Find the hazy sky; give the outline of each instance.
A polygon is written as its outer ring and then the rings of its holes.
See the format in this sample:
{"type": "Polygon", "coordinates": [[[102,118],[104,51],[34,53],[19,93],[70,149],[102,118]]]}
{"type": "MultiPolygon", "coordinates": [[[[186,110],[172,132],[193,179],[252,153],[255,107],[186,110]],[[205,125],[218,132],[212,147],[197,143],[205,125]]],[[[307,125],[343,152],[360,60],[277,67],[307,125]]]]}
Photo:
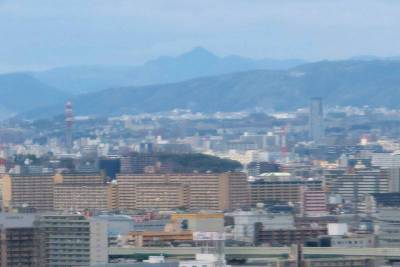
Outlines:
{"type": "Polygon", "coordinates": [[[36,69],[73,64],[138,64],[161,55],[176,55],[197,46],[202,46],[220,55],[236,54],[256,58],[301,58],[309,60],[345,58],[356,55],[370,55],[387,56],[400,55],[400,1],[395,0],[218,0],[25,0],[0,0],[0,72],[19,70],[36,69]]]}

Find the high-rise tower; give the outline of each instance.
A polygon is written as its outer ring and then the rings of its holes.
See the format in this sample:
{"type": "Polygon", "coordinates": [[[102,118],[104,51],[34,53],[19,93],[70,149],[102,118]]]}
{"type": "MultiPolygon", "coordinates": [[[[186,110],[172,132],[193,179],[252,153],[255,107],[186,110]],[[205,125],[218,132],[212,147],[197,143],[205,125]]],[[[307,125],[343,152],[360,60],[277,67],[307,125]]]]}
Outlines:
{"type": "Polygon", "coordinates": [[[313,142],[317,144],[321,144],[322,143],[324,139],[325,131],[323,123],[323,112],[322,99],[320,98],[312,98],[310,103],[309,112],[309,132],[310,138],[313,142]]]}
{"type": "Polygon", "coordinates": [[[70,153],[72,149],[73,145],[72,134],[73,116],[72,104],[69,100],[65,105],[65,120],[66,124],[65,141],[66,146],[68,153],[70,153]]]}

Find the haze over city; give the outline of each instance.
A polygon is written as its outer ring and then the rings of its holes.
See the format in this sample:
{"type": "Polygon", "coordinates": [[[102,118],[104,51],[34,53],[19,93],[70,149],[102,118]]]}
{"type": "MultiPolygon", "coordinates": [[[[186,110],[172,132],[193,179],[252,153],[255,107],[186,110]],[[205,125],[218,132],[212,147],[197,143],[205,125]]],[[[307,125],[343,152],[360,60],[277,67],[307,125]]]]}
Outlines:
{"type": "Polygon", "coordinates": [[[282,1],[207,1],[162,1],[93,0],[85,1],[73,0],[69,1],[53,0],[22,1],[1,0],[0,5],[0,29],[2,40],[0,52],[0,71],[4,72],[46,69],[57,66],[74,65],[110,64],[115,65],[137,65],[160,56],[176,56],[197,46],[202,46],[219,55],[237,55],[255,58],[271,58],[282,59],[295,58],[311,61],[326,59],[343,59],[355,56],[368,55],[384,57],[400,55],[399,47],[400,37],[395,33],[400,26],[399,17],[399,3],[393,0],[373,1],[320,1],[316,0],[282,1]]]}
{"type": "Polygon", "coordinates": [[[34,0],[0,0],[0,267],[377,267],[400,267],[400,261],[400,24],[400,2],[392,0],[336,1],[314,0],[164,0],[34,0]]]}

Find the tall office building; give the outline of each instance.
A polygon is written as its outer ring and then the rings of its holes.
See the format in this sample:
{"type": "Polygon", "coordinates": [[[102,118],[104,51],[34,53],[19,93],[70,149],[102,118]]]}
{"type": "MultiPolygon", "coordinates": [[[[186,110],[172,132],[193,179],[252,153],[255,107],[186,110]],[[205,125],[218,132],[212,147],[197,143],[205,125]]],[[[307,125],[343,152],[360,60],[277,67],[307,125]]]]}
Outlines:
{"type": "Polygon", "coordinates": [[[49,267],[62,266],[68,267],[89,266],[90,264],[90,239],[91,235],[90,228],[90,223],[83,215],[58,215],[51,214],[47,215],[43,215],[37,220],[36,224],[39,244],[40,262],[39,266],[49,267]]]}
{"type": "Polygon", "coordinates": [[[65,142],[68,154],[69,152],[70,154],[73,146],[72,128],[73,122],[73,117],[72,104],[69,100],[65,105],[65,121],[66,125],[65,136],[65,142]]]}
{"type": "Polygon", "coordinates": [[[91,266],[99,264],[107,264],[109,255],[108,254],[108,221],[98,218],[93,218],[93,217],[89,219],[90,225],[90,262],[91,266]]]}
{"type": "Polygon", "coordinates": [[[38,266],[38,255],[36,237],[34,223],[37,215],[31,214],[20,214],[0,213],[0,266],[38,266]]]}
{"type": "Polygon", "coordinates": [[[330,177],[330,190],[332,193],[341,195],[345,201],[352,204],[354,208],[360,208],[360,205],[363,205],[363,200],[367,194],[380,193],[385,193],[389,192],[389,175],[385,170],[379,169],[358,168],[350,172],[343,174],[339,174],[335,177],[330,177]]]}
{"type": "Polygon", "coordinates": [[[106,264],[108,261],[108,222],[104,220],[92,218],[88,220],[84,216],[75,214],[59,214],[51,213],[35,214],[31,213],[27,214],[19,213],[0,213],[0,266],[63,267],[91,266],[95,264],[106,264]]]}
{"type": "Polygon", "coordinates": [[[312,98],[310,103],[309,112],[309,132],[310,138],[313,142],[317,144],[321,144],[323,141],[325,132],[323,120],[323,114],[322,99],[320,98],[312,98]]]}

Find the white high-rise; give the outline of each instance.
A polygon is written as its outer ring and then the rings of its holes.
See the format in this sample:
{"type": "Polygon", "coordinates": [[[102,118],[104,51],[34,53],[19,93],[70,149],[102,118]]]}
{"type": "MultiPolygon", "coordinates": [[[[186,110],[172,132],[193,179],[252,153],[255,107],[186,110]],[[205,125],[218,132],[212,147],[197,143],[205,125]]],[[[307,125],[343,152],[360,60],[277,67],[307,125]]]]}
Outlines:
{"type": "Polygon", "coordinates": [[[323,114],[322,99],[320,98],[312,98],[310,103],[309,112],[309,130],[310,138],[313,142],[317,144],[321,144],[322,143],[324,139],[325,131],[323,123],[323,114]]]}

